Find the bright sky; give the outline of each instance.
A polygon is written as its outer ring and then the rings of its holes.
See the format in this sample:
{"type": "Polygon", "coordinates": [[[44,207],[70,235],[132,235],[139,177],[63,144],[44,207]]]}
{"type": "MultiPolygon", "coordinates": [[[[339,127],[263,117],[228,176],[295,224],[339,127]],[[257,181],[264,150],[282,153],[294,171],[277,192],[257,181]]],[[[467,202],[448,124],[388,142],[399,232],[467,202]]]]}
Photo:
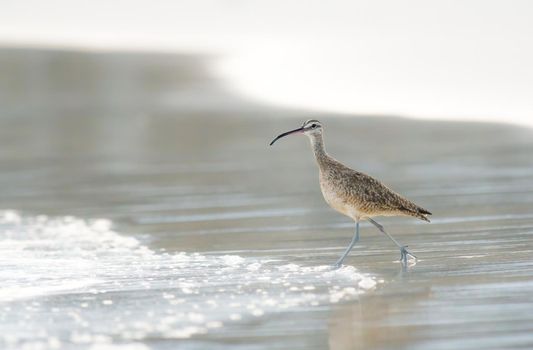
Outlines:
{"type": "Polygon", "coordinates": [[[215,71],[229,79],[236,91],[251,98],[280,105],[329,111],[401,115],[413,117],[504,121],[533,125],[533,0],[375,0],[371,1],[311,0],[184,0],[178,1],[114,0],[0,0],[0,44],[60,46],[105,50],[132,49],[184,52],[201,52],[222,54],[225,58],[215,71]]]}

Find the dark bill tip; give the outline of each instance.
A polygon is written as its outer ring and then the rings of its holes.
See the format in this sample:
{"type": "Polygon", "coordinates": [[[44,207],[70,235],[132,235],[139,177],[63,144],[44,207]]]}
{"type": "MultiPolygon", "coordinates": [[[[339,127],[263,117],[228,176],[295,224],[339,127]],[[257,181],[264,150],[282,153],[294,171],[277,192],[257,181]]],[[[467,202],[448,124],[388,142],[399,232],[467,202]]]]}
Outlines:
{"type": "Polygon", "coordinates": [[[300,128],[283,133],[279,135],[274,139],[273,139],[269,145],[271,146],[279,139],[286,136],[290,135],[290,134],[303,132],[304,128],[302,127],[300,128]]]}

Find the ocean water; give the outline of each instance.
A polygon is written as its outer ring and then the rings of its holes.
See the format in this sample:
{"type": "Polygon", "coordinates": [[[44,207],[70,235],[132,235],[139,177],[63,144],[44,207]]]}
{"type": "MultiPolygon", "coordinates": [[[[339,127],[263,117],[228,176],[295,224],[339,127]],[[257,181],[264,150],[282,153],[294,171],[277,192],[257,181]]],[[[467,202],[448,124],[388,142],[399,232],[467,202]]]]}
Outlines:
{"type": "Polygon", "coordinates": [[[493,349],[530,348],[533,343],[533,283],[533,139],[529,129],[496,124],[431,122],[367,116],[339,116],[256,105],[231,94],[202,68],[202,57],[136,54],[102,54],[38,50],[4,50],[0,56],[0,73],[9,79],[0,79],[0,209],[0,348],[17,349],[406,349],[493,349]],[[268,147],[274,136],[313,116],[324,123],[326,148],[336,158],[379,179],[433,213],[431,224],[407,218],[385,218],[379,220],[398,241],[407,245],[419,259],[417,263],[402,269],[397,248],[368,224],[362,223],[361,239],[339,272],[328,269],[352,238],[354,223],[327,207],[319,191],[317,169],[306,138],[294,136],[268,147]]]}
{"type": "Polygon", "coordinates": [[[360,273],[350,265],[334,271],[329,265],[303,266],[279,259],[247,258],[236,255],[154,251],[134,237],[121,235],[112,230],[112,223],[106,219],[87,220],[71,217],[24,216],[14,211],[2,211],[0,215],[0,278],[5,282],[0,292],[0,343],[4,349],[97,348],[101,345],[118,344],[127,347],[140,341],[172,340],[189,338],[195,335],[220,331],[225,325],[246,322],[273,314],[309,308],[323,308],[335,303],[356,300],[361,293],[375,287],[377,282],[374,276],[360,273]]]}

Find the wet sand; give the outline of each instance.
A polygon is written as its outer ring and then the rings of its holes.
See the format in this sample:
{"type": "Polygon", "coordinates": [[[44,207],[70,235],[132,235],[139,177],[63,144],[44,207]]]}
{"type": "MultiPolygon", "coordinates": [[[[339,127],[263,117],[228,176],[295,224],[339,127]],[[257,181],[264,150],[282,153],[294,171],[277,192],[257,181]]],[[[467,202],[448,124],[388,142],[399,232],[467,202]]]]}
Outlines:
{"type": "MultiPolygon", "coordinates": [[[[1,84],[0,141],[1,190],[0,208],[17,210],[27,215],[74,216],[87,219],[104,217],[113,220],[115,231],[138,238],[154,251],[196,253],[217,257],[235,254],[246,259],[274,260],[306,267],[332,264],[350,240],[354,224],[326,206],[319,191],[317,169],[306,138],[290,137],[269,148],[267,143],[280,132],[293,128],[312,116],[324,122],[327,150],[336,158],[357,169],[373,175],[433,213],[431,224],[405,218],[380,219],[389,232],[420,258],[416,265],[402,270],[395,247],[368,224],[362,225],[361,240],[345,263],[380,282],[376,287],[344,302],[302,306],[241,320],[188,338],[148,336],[137,341],[155,349],[185,348],[336,349],[477,349],[530,348],[533,344],[533,131],[501,124],[433,122],[388,117],[319,115],[308,111],[287,111],[246,101],[231,95],[221,83],[204,72],[201,59],[191,56],[69,53],[10,49],[1,51],[0,71],[9,75],[1,84]]],[[[5,306],[1,328],[13,330],[7,326],[5,306]]],[[[123,300],[133,300],[139,294],[123,294],[123,300]]],[[[58,333],[65,349],[72,345],[58,333]]],[[[120,336],[112,335],[113,343],[124,343],[120,336]]],[[[9,307],[27,307],[30,300],[9,307]]]]}

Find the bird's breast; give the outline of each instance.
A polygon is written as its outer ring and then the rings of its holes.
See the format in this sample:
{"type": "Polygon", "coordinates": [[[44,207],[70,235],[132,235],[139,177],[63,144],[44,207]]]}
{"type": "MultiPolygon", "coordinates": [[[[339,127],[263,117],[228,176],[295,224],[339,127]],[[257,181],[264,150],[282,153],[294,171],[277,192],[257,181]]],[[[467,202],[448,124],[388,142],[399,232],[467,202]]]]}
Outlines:
{"type": "Polygon", "coordinates": [[[355,218],[360,216],[355,206],[351,204],[349,200],[334,182],[334,181],[325,174],[320,174],[320,185],[323,196],[328,205],[337,211],[345,215],[355,219],[355,218]]]}

